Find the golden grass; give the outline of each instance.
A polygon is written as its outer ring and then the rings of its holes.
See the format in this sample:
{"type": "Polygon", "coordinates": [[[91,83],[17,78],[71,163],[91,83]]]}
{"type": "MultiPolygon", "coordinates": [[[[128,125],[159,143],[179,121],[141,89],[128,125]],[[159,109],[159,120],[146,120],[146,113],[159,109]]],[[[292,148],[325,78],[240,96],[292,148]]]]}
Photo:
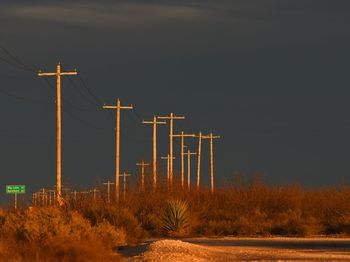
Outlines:
{"type": "Polygon", "coordinates": [[[81,197],[75,201],[71,198],[63,208],[53,207],[34,207],[17,211],[18,212],[0,210],[0,261],[117,261],[121,258],[115,253],[118,246],[137,243],[141,238],[163,236],[164,232],[163,218],[169,200],[182,200],[188,204],[188,217],[186,230],[176,236],[223,236],[227,235],[248,236],[266,236],[275,235],[292,236],[335,235],[346,236],[350,235],[350,187],[314,189],[304,189],[297,185],[283,186],[268,186],[257,180],[251,183],[237,183],[217,190],[212,195],[208,189],[203,189],[198,192],[194,188],[183,190],[177,182],[171,189],[164,183],[160,183],[155,192],[149,185],[144,192],[140,192],[139,188],[130,189],[127,193],[126,200],[117,204],[114,199],[107,205],[104,193],[94,200],[90,197],[81,197]]]}

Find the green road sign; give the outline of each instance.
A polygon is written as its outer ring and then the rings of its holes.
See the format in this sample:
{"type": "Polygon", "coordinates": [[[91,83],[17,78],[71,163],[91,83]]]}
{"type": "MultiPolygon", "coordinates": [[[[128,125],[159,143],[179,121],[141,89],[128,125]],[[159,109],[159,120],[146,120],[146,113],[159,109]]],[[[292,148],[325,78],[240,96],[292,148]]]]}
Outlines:
{"type": "Polygon", "coordinates": [[[6,193],[9,194],[24,194],[25,192],[25,185],[6,185],[6,193]]]}

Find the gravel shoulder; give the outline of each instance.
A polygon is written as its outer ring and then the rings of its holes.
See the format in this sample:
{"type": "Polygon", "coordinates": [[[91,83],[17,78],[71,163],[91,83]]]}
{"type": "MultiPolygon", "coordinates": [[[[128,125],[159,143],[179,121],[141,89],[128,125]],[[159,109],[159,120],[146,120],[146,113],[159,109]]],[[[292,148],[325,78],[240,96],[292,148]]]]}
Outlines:
{"type": "Polygon", "coordinates": [[[127,261],[137,262],[142,261],[177,261],[181,262],[190,261],[254,261],[279,261],[277,260],[289,261],[350,261],[350,239],[316,238],[213,238],[191,238],[193,239],[175,240],[168,239],[154,240],[150,240],[138,246],[132,247],[128,247],[120,251],[127,261]]]}

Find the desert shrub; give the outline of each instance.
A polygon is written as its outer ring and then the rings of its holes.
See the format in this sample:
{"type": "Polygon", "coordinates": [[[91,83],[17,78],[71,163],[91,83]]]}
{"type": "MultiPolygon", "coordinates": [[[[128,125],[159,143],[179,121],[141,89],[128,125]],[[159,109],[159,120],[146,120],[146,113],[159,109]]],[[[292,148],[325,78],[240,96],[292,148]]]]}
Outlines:
{"type": "Polygon", "coordinates": [[[105,245],[109,245],[114,248],[118,246],[123,246],[127,244],[126,238],[126,232],[124,228],[117,228],[117,229],[108,222],[106,221],[101,223],[100,223],[94,228],[97,235],[105,245]]]}
{"type": "Polygon", "coordinates": [[[176,236],[180,236],[186,234],[186,230],[188,227],[188,205],[186,202],[179,200],[169,200],[166,207],[162,220],[163,224],[162,225],[163,232],[167,235],[176,236]]]}
{"type": "Polygon", "coordinates": [[[94,225],[98,225],[101,223],[107,222],[116,228],[123,228],[127,232],[126,237],[126,241],[129,243],[134,243],[141,239],[145,235],[144,231],[139,223],[137,219],[128,209],[123,207],[119,207],[115,205],[99,205],[97,206],[93,206],[80,210],[85,218],[89,220],[94,225]]]}
{"type": "Polygon", "coordinates": [[[114,252],[115,246],[125,241],[125,235],[123,230],[117,230],[106,222],[99,227],[92,227],[89,221],[84,218],[77,211],[69,212],[55,208],[34,208],[17,212],[9,212],[4,215],[4,222],[0,229],[0,258],[6,257],[7,260],[22,261],[104,261],[105,258],[110,258],[110,261],[116,261],[120,259],[114,252]]]}

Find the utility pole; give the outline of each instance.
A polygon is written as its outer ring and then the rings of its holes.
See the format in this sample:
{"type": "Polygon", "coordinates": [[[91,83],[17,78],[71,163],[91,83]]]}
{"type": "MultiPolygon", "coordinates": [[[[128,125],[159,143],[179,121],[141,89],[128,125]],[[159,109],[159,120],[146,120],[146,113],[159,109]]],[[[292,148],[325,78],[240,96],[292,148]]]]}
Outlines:
{"type": "MultiPolygon", "coordinates": [[[[167,160],[167,182],[169,186],[170,180],[170,158],[169,154],[165,157],[161,157],[161,159],[166,160],[167,160]]],[[[175,159],[174,156],[173,159],[175,159]]]]}
{"type": "Polygon", "coordinates": [[[110,202],[110,185],[112,185],[115,183],[111,183],[109,179],[108,178],[107,183],[102,183],[105,185],[107,185],[107,201],[109,205],[110,202]]]}
{"type": "Polygon", "coordinates": [[[144,178],[145,170],[145,166],[149,166],[150,165],[149,163],[145,163],[143,159],[141,162],[142,163],[138,163],[135,165],[140,166],[141,166],[141,192],[144,192],[145,188],[145,176],[144,178]]]}
{"type": "Polygon", "coordinates": [[[98,190],[95,188],[89,192],[92,192],[93,194],[93,201],[96,202],[96,199],[98,190]]]}
{"type": "Polygon", "coordinates": [[[45,189],[43,187],[42,192],[42,200],[43,206],[46,206],[46,202],[45,201],[46,197],[45,193],[45,189]]]}
{"type": "Polygon", "coordinates": [[[116,171],[115,175],[116,179],[115,181],[115,185],[116,193],[115,191],[117,204],[119,201],[119,173],[120,149],[120,110],[123,109],[133,109],[133,107],[132,105],[128,106],[121,106],[121,103],[119,97],[117,100],[117,105],[115,106],[109,105],[105,105],[104,104],[103,109],[116,109],[116,163],[115,167],[116,171]]]}
{"type": "Polygon", "coordinates": [[[200,179],[201,163],[201,148],[202,140],[208,138],[208,136],[204,136],[200,131],[197,137],[198,137],[198,148],[197,169],[197,191],[199,191],[200,187],[200,179]]]}
{"type": "Polygon", "coordinates": [[[182,120],[186,118],[183,116],[174,116],[173,112],[172,114],[171,112],[169,116],[157,117],[160,119],[169,119],[170,125],[170,130],[169,141],[170,139],[169,148],[169,155],[170,159],[169,164],[169,175],[170,185],[172,185],[173,179],[173,140],[173,120],[182,120]]]}
{"type": "Polygon", "coordinates": [[[194,137],[197,135],[193,134],[184,134],[184,131],[182,131],[181,134],[173,135],[173,137],[181,137],[181,183],[183,190],[184,188],[185,173],[184,160],[184,146],[185,148],[184,141],[184,137],[194,137]]]}
{"type": "Polygon", "coordinates": [[[57,200],[59,205],[63,205],[64,201],[61,194],[61,164],[62,166],[61,157],[61,144],[62,132],[61,123],[62,125],[61,116],[61,76],[70,75],[76,75],[78,74],[76,70],[71,72],[61,72],[61,66],[59,62],[56,69],[56,72],[48,73],[43,73],[39,70],[38,76],[55,76],[57,81],[56,94],[56,180],[57,200]]]}
{"type": "Polygon", "coordinates": [[[32,206],[36,206],[36,193],[33,193],[32,196],[32,206]]]}
{"type": "Polygon", "coordinates": [[[153,126],[153,188],[156,189],[157,179],[157,125],[160,124],[166,124],[166,122],[164,121],[157,121],[157,117],[155,115],[153,118],[153,121],[142,121],[143,124],[152,124],[153,126]]]}
{"type": "Polygon", "coordinates": [[[126,172],[123,172],[123,174],[119,176],[123,176],[123,198],[124,202],[126,198],[126,178],[127,176],[131,176],[131,174],[127,174],[126,172]]]}
{"type": "Polygon", "coordinates": [[[76,205],[77,197],[77,192],[75,189],[73,192],[74,196],[74,201],[76,205]]]}
{"type": "Polygon", "coordinates": [[[196,153],[192,152],[194,153],[192,153],[189,148],[187,151],[188,152],[183,154],[186,155],[187,155],[187,182],[188,190],[190,190],[191,178],[191,155],[196,155],[196,153]]]}
{"type": "Polygon", "coordinates": [[[57,191],[53,190],[49,189],[51,190],[48,190],[49,196],[49,204],[51,207],[52,203],[55,204],[55,200],[56,200],[55,196],[55,192],[57,191]],[[53,194],[53,199],[52,197],[53,194]]]}
{"type": "Polygon", "coordinates": [[[17,200],[18,202],[17,198],[17,194],[15,191],[14,196],[14,208],[16,211],[17,207],[17,200]]]}
{"type": "Polygon", "coordinates": [[[218,139],[221,137],[219,136],[213,136],[213,135],[212,131],[208,136],[203,136],[203,138],[208,139],[210,139],[210,170],[211,188],[211,193],[214,193],[214,169],[213,152],[213,139],[218,139]]]}

